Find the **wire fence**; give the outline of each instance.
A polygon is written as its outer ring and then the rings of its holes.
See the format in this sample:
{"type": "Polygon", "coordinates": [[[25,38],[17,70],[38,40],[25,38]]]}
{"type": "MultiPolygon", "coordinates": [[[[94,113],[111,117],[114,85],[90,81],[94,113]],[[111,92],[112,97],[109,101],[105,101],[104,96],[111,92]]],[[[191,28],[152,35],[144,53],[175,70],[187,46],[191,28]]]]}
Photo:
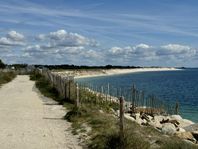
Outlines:
{"type": "Polygon", "coordinates": [[[162,115],[173,114],[178,114],[178,112],[179,104],[177,103],[174,105],[169,104],[161,99],[160,99],[154,95],[146,95],[144,91],[139,90],[133,85],[130,87],[120,88],[113,86],[112,86],[108,83],[105,85],[101,85],[99,86],[88,83],[79,83],[75,82],[74,78],[75,77],[70,75],[64,74],[66,75],[61,75],[57,73],[52,72],[47,69],[37,69],[37,73],[38,72],[44,76],[53,86],[65,100],[69,100],[75,102],[77,106],[78,106],[83,103],[104,104],[119,104],[119,97],[123,97],[125,101],[124,108],[125,112],[134,113],[143,113],[151,115],[159,114],[162,115]]]}
{"type": "Polygon", "coordinates": [[[135,86],[136,85],[131,85],[131,87],[119,88],[114,87],[116,86],[111,86],[111,85],[107,83],[106,85],[96,85],[85,83],[79,83],[80,88],[83,89],[85,88],[96,93],[98,95],[102,97],[102,100],[112,102],[118,102],[119,97],[123,97],[125,101],[125,111],[131,113],[144,113],[152,115],[157,114],[165,115],[170,114],[178,114],[178,110],[179,106],[177,102],[174,105],[169,103],[168,102],[163,100],[152,94],[150,95],[144,93],[146,92],[137,89],[135,86]]]}

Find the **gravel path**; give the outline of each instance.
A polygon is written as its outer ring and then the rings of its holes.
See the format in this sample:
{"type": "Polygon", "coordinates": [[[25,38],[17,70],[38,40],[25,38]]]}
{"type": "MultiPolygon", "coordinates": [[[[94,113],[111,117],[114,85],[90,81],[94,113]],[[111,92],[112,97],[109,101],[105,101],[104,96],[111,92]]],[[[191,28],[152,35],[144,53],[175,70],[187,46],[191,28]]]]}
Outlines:
{"type": "Polygon", "coordinates": [[[63,119],[66,112],[63,107],[52,100],[44,97],[38,92],[34,85],[34,82],[29,80],[29,76],[18,76],[11,82],[2,86],[0,89],[0,149],[82,149],[78,144],[79,143],[77,136],[71,135],[71,124],[63,119]]]}

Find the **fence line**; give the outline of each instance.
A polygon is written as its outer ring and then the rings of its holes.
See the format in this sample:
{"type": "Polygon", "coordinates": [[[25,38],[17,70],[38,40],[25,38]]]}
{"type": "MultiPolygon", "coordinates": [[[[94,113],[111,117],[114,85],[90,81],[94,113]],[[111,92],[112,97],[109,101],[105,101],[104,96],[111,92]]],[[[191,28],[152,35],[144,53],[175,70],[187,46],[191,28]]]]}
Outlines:
{"type": "Polygon", "coordinates": [[[52,84],[54,88],[56,88],[60,95],[60,96],[66,100],[70,100],[73,101],[78,107],[81,103],[86,102],[98,104],[115,104],[113,103],[119,104],[119,99],[122,95],[125,100],[125,110],[126,112],[135,113],[139,112],[140,113],[145,113],[150,115],[161,114],[174,114],[172,113],[178,114],[179,109],[179,103],[177,102],[174,108],[170,106],[162,100],[153,95],[146,95],[144,91],[137,90],[134,84],[133,84],[131,88],[120,88],[112,87],[109,83],[106,85],[98,86],[89,84],[77,83],[74,80],[74,76],[68,75],[62,76],[64,75],[59,75],[58,73],[54,73],[49,70],[44,68],[45,69],[37,69],[37,71],[41,74],[52,84]]]}
{"type": "Polygon", "coordinates": [[[36,69],[36,72],[39,73],[44,76],[59,93],[61,97],[62,97],[66,100],[74,101],[76,109],[77,108],[79,108],[82,103],[87,103],[101,105],[99,104],[107,105],[111,104],[115,104],[120,107],[118,107],[119,111],[119,119],[121,148],[123,148],[124,142],[124,114],[125,112],[129,112],[132,114],[137,113],[144,114],[148,114],[152,116],[156,114],[172,114],[173,111],[175,111],[175,114],[178,114],[179,104],[180,103],[176,102],[175,109],[173,109],[167,104],[166,104],[161,100],[160,100],[155,96],[154,95],[146,96],[144,92],[136,89],[135,85],[132,85],[132,87],[127,89],[111,87],[113,88],[111,88],[109,83],[105,86],[95,86],[88,84],[80,84],[75,82],[74,80],[74,76],[66,75],[67,76],[62,76],[58,74],[53,73],[47,69],[36,69]]]}

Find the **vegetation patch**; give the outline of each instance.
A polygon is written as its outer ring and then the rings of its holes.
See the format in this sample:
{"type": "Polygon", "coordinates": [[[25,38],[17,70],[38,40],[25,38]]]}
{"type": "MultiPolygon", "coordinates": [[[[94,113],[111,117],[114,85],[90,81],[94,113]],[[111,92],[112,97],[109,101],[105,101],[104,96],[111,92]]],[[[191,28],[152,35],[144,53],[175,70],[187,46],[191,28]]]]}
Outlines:
{"type": "Polygon", "coordinates": [[[141,126],[134,122],[130,121],[126,119],[124,121],[124,134],[123,143],[121,143],[119,132],[119,119],[116,115],[115,110],[118,109],[118,105],[106,104],[97,103],[97,100],[94,100],[95,96],[85,91],[81,92],[81,97],[83,98],[83,94],[90,94],[90,98],[93,102],[81,99],[81,103],[79,108],[75,107],[75,105],[71,102],[66,101],[60,97],[56,89],[42,76],[38,74],[36,76],[35,74],[30,76],[31,79],[36,81],[36,85],[43,95],[44,95],[62,103],[69,111],[66,115],[65,119],[71,122],[73,127],[72,131],[75,136],[77,134],[86,139],[83,140],[84,148],[95,149],[148,149],[152,148],[173,149],[190,149],[197,148],[197,146],[184,141],[174,136],[170,136],[164,135],[159,132],[151,127],[145,126],[141,126]],[[120,145],[123,144],[123,146],[120,145]]]}
{"type": "Polygon", "coordinates": [[[16,76],[17,75],[13,72],[0,72],[0,86],[3,84],[7,83],[14,79],[16,76]]]}
{"type": "Polygon", "coordinates": [[[58,91],[51,85],[49,81],[45,79],[45,77],[38,73],[32,73],[30,76],[30,80],[35,81],[35,84],[36,86],[44,96],[51,98],[56,101],[60,103],[61,105],[63,102],[63,100],[59,95],[58,91]]]}

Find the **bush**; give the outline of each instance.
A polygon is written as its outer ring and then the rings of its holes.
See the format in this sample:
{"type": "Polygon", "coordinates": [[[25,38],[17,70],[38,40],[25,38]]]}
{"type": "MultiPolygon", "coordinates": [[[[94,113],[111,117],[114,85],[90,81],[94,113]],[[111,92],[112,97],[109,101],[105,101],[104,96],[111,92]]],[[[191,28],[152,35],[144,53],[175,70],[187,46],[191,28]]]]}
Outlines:
{"type": "Polygon", "coordinates": [[[6,67],[6,66],[2,61],[0,58],[0,68],[2,69],[6,67]]]}
{"type": "Polygon", "coordinates": [[[16,74],[13,72],[0,72],[0,85],[5,83],[9,82],[16,77],[16,74]]]}

